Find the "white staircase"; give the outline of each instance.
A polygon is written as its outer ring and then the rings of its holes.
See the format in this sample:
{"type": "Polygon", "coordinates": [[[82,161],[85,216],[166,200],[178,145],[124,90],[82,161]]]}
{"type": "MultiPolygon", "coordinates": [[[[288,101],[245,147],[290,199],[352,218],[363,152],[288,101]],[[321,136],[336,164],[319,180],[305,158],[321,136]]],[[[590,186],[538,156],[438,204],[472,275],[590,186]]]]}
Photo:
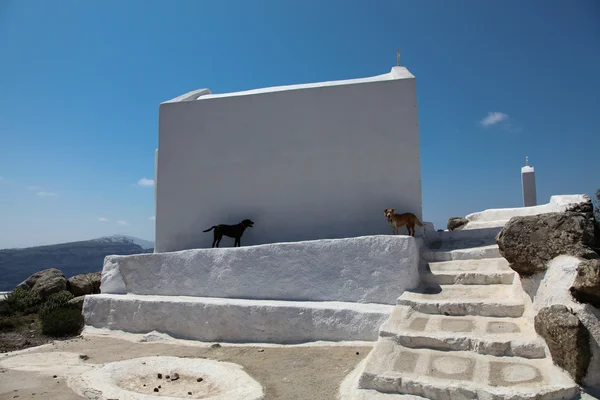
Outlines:
{"type": "Polygon", "coordinates": [[[422,249],[421,256],[425,260],[422,273],[423,286],[419,290],[406,292],[399,298],[392,314],[380,329],[380,336],[374,348],[365,361],[362,372],[356,378],[358,388],[351,397],[341,393],[341,398],[368,399],[409,399],[420,398],[446,400],[484,399],[488,400],[547,399],[579,399],[579,388],[565,372],[553,364],[543,341],[534,331],[533,320],[527,313],[529,304],[520,287],[512,284],[516,275],[500,255],[492,239],[464,239],[440,241],[422,249]]]}

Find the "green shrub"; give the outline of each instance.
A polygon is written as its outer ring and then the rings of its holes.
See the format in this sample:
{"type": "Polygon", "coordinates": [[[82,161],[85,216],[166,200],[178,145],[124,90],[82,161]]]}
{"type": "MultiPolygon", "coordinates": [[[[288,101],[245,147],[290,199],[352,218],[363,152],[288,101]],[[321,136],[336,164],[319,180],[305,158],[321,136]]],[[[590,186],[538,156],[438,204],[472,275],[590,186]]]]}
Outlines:
{"type": "Polygon", "coordinates": [[[15,325],[14,317],[2,316],[0,316],[0,332],[5,332],[14,331],[17,327],[16,323],[15,325]]]}
{"type": "Polygon", "coordinates": [[[64,306],[50,310],[40,315],[40,318],[42,326],[42,333],[53,337],[72,336],[79,334],[83,328],[84,320],[80,310],[70,305],[64,306]]]}
{"type": "Polygon", "coordinates": [[[74,297],[70,292],[66,291],[62,291],[50,295],[46,301],[41,307],[40,311],[40,315],[43,316],[55,310],[63,308],[67,308],[69,306],[68,301],[74,298],[74,297]]]}
{"type": "Polygon", "coordinates": [[[33,291],[21,288],[16,288],[6,296],[4,301],[0,302],[0,313],[3,315],[12,315],[19,312],[21,313],[28,314],[37,312],[42,301],[38,293],[33,291]]]}

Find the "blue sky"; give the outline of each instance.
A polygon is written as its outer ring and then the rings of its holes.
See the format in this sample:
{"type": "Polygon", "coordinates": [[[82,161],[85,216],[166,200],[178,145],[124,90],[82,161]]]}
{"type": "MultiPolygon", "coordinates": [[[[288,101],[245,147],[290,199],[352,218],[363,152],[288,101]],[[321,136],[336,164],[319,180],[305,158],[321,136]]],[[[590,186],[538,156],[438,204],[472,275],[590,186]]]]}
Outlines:
{"type": "Polygon", "coordinates": [[[424,219],[444,228],[447,218],[488,208],[521,206],[520,169],[527,154],[536,169],[538,202],[545,203],[552,194],[593,193],[600,185],[598,150],[600,119],[600,2],[593,0],[561,1],[336,1],[157,1],[151,0],[55,1],[1,0],[0,11],[0,248],[61,242],[121,233],[153,240],[153,187],[138,184],[142,178],[152,179],[159,103],[202,86],[218,93],[278,85],[364,77],[386,73],[396,62],[396,48],[402,49],[402,63],[417,77],[421,146],[424,219]]]}

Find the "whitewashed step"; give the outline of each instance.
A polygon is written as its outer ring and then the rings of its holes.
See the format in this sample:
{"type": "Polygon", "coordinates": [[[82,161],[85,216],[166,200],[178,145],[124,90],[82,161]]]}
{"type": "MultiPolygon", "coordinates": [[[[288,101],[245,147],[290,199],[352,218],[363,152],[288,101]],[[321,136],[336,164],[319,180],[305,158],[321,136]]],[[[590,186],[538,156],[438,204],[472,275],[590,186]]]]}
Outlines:
{"type": "Polygon", "coordinates": [[[498,258],[502,257],[496,244],[476,247],[465,248],[460,246],[464,245],[459,240],[457,244],[455,240],[448,242],[442,242],[439,248],[423,248],[421,251],[421,257],[427,261],[440,261],[463,260],[479,259],[498,258]]]}
{"type": "Polygon", "coordinates": [[[432,315],[415,312],[407,306],[397,306],[389,318],[380,329],[380,337],[393,337],[397,343],[409,348],[424,348],[451,351],[469,351],[496,356],[514,356],[528,358],[542,358],[546,357],[544,344],[524,318],[503,318],[472,316],[452,316],[432,315]]]}
{"type": "Polygon", "coordinates": [[[421,292],[408,291],[403,293],[397,300],[398,305],[410,306],[416,311],[427,314],[437,314],[457,316],[469,315],[499,317],[521,317],[524,311],[524,304],[520,299],[516,299],[511,290],[512,286],[508,285],[442,285],[435,288],[430,288],[421,292]]]}
{"type": "Polygon", "coordinates": [[[442,285],[454,284],[473,285],[500,284],[512,284],[516,273],[509,267],[509,263],[503,258],[487,258],[489,259],[469,260],[460,260],[436,262],[429,262],[429,268],[422,275],[422,280],[427,283],[442,285]]]}
{"type": "Polygon", "coordinates": [[[368,357],[360,362],[353,371],[345,377],[339,387],[337,399],[342,400],[430,400],[424,397],[404,394],[398,394],[384,393],[370,389],[363,389],[359,388],[359,380],[368,361],[368,357]]]}
{"type": "Polygon", "coordinates": [[[473,399],[502,400],[532,399],[539,400],[571,399],[579,395],[579,388],[564,371],[553,365],[550,359],[528,359],[517,357],[497,357],[466,352],[447,352],[425,349],[410,349],[397,344],[391,338],[380,338],[375,347],[369,355],[365,368],[359,380],[359,387],[386,393],[417,395],[434,400],[469,400],[473,399]]]}
{"type": "Polygon", "coordinates": [[[482,229],[467,229],[466,226],[453,231],[446,230],[440,232],[436,232],[431,236],[430,242],[438,241],[461,240],[482,240],[481,244],[476,245],[482,245],[495,244],[497,234],[502,230],[503,226],[493,226],[491,227],[486,227],[482,229]]]}
{"type": "Polygon", "coordinates": [[[379,328],[393,310],[394,305],[347,302],[320,302],[210,298],[204,297],[98,294],[85,297],[83,312],[86,326],[140,333],[161,332],[176,338],[209,342],[267,343],[290,344],[319,341],[362,340],[377,341],[379,328]]]}

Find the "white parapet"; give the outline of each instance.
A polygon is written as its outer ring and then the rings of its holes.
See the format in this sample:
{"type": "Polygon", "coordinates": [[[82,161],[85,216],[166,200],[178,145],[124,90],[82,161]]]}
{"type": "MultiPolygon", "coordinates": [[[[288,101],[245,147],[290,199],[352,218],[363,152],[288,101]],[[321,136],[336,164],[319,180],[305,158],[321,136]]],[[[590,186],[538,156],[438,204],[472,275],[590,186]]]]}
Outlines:
{"type": "Polygon", "coordinates": [[[344,239],[334,239],[272,244],[234,248],[184,250],[178,252],[106,257],[102,276],[101,293],[176,296],[183,296],[304,301],[334,301],[368,303],[395,304],[396,298],[407,289],[416,288],[419,282],[418,265],[421,239],[407,236],[378,235],[344,239]]]}

